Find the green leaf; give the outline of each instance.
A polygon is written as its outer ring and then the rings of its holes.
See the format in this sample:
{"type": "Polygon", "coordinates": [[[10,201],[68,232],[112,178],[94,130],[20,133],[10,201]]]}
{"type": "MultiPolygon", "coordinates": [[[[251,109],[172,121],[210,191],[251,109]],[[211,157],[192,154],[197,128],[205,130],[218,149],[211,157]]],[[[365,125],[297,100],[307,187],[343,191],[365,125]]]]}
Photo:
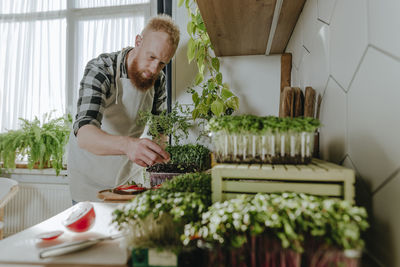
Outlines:
{"type": "Polygon", "coordinates": [[[187,27],[187,31],[189,35],[192,35],[193,34],[193,30],[194,26],[193,22],[189,21],[191,22],[188,22],[187,27]]]}
{"type": "Polygon", "coordinates": [[[207,85],[208,90],[211,92],[214,90],[215,90],[215,84],[213,80],[211,79],[209,79],[207,85]]]}
{"type": "Polygon", "coordinates": [[[216,76],[216,80],[218,84],[222,84],[222,73],[219,72],[216,76]]]}
{"type": "Polygon", "coordinates": [[[196,45],[195,41],[191,38],[190,38],[188,42],[188,46],[187,53],[188,62],[191,63],[191,62],[194,58],[195,57],[196,45]]]}
{"type": "Polygon", "coordinates": [[[220,64],[220,62],[218,58],[217,57],[213,57],[215,58],[212,58],[212,67],[218,72],[219,72],[220,64]]]}
{"type": "Polygon", "coordinates": [[[231,91],[224,88],[221,90],[221,96],[222,100],[226,100],[232,96],[233,96],[233,93],[231,91]]]}
{"type": "Polygon", "coordinates": [[[198,118],[200,114],[199,110],[195,108],[196,109],[193,109],[192,113],[192,117],[194,120],[198,118]]]}
{"type": "Polygon", "coordinates": [[[204,79],[203,74],[199,72],[199,74],[198,72],[195,78],[195,85],[199,85],[203,80],[204,79]]]}
{"type": "Polygon", "coordinates": [[[195,105],[197,105],[199,102],[199,97],[197,92],[196,92],[192,94],[192,99],[195,105]]]}
{"type": "Polygon", "coordinates": [[[227,107],[231,108],[235,110],[238,110],[239,108],[239,98],[236,96],[232,96],[234,97],[229,98],[226,102],[227,107]]]}
{"type": "Polygon", "coordinates": [[[178,7],[181,7],[184,1],[185,0],[179,0],[178,5],[178,7]]]}
{"type": "Polygon", "coordinates": [[[203,62],[204,61],[197,61],[197,64],[199,72],[200,73],[203,75],[204,75],[204,72],[205,66],[203,62]]]}
{"type": "Polygon", "coordinates": [[[211,111],[217,116],[219,116],[223,114],[224,110],[224,104],[220,99],[216,99],[211,105],[211,111]]]}

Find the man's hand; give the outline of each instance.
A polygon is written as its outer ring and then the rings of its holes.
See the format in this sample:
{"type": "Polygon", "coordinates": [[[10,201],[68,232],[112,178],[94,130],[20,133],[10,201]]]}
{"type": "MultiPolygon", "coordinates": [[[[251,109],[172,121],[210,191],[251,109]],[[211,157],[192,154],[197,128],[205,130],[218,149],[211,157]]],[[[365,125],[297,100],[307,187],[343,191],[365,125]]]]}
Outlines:
{"type": "Polygon", "coordinates": [[[127,155],[130,160],[144,167],[150,166],[156,163],[163,163],[169,161],[170,155],[161,147],[149,139],[143,138],[142,139],[123,136],[110,135],[93,125],[88,124],[81,127],[78,131],[77,136],[77,140],[79,147],[97,155],[127,155]]]}
{"type": "Polygon", "coordinates": [[[145,138],[136,139],[131,137],[125,151],[124,151],[130,160],[143,167],[151,166],[157,163],[164,163],[170,160],[170,155],[158,145],[149,139],[145,138]]]}

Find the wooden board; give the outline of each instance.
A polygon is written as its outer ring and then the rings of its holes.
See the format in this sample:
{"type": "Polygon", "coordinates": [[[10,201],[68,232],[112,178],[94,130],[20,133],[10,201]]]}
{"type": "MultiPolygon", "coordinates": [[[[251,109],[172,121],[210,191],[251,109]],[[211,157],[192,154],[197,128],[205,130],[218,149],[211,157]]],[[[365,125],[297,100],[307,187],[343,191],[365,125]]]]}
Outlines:
{"type": "Polygon", "coordinates": [[[280,109],[279,116],[282,117],[292,117],[293,111],[293,110],[294,90],[290,87],[285,87],[282,93],[282,97],[280,107],[281,105],[281,111],[280,109]]]}
{"type": "Polygon", "coordinates": [[[271,47],[270,54],[279,54],[284,52],[286,48],[288,42],[290,38],[299,16],[304,6],[305,0],[285,0],[282,4],[281,11],[279,17],[278,22],[273,39],[271,47]]]}
{"type": "Polygon", "coordinates": [[[98,192],[97,198],[104,201],[105,202],[127,202],[136,197],[138,195],[136,195],[116,194],[112,192],[112,189],[107,189],[98,192]]]}
{"type": "Polygon", "coordinates": [[[265,54],[274,12],[276,0],[268,0],[260,1],[252,0],[248,1],[236,0],[197,0],[198,6],[214,48],[215,56],[253,55],[265,54]]]}
{"type": "Polygon", "coordinates": [[[347,200],[354,204],[354,189],[355,175],[354,170],[347,168],[328,162],[317,159],[313,159],[311,164],[305,165],[278,165],[266,164],[262,165],[258,164],[219,164],[212,168],[212,198],[213,202],[226,200],[236,194],[246,193],[247,194],[254,194],[260,192],[267,193],[288,191],[340,198],[347,200]]]}
{"type": "Polygon", "coordinates": [[[303,116],[303,109],[304,97],[303,93],[299,87],[293,87],[293,97],[294,95],[293,104],[293,112],[292,117],[296,117],[303,116]]]}

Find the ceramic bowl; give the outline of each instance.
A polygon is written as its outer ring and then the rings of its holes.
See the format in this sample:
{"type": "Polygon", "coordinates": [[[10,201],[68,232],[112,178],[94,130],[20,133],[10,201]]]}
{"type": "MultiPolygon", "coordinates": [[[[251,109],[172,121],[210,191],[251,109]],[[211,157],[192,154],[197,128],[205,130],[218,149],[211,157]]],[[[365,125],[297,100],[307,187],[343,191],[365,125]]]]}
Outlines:
{"type": "Polygon", "coordinates": [[[63,225],[68,229],[74,232],[84,232],[90,229],[94,224],[96,216],[95,211],[93,205],[89,202],[79,202],[79,203],[75,205],[71,213],[68,217],[68,218],[63,221],[63,225]]]}

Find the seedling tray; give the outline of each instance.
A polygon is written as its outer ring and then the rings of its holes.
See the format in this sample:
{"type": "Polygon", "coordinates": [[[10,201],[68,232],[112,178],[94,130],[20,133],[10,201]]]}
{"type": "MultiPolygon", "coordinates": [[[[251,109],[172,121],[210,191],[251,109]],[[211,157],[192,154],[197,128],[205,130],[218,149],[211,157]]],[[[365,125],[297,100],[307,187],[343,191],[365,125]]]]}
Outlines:
{"type": "Polygon", "coordinates": [[[354,203],[354,190],[355,174],[353,170],[325,161],[313,158],[310,164],[304,165],[262,164],[217,164],[212,169],[212,202],[222,201],[233,198],[240,194],[272,193],[283,192],[289,192],[306,193],[315,195],[339,198],[354,203]]]}

